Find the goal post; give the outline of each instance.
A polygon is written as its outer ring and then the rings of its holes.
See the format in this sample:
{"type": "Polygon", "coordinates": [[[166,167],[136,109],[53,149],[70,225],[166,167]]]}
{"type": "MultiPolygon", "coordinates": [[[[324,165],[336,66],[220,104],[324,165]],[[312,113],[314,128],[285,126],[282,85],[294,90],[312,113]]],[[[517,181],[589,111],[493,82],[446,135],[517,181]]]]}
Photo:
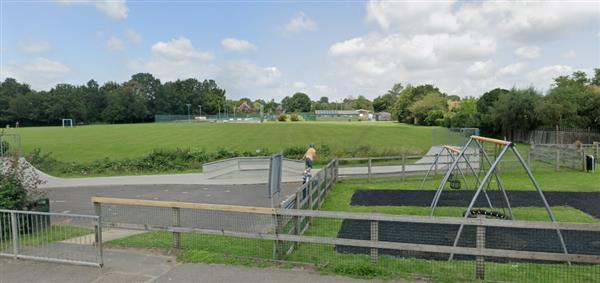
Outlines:
{"type": "Polygon", "coordinates": [[[67,127],[72,128],[73,126],[73,119],[62,119],[62,126],[63,128],[67,127]]]}

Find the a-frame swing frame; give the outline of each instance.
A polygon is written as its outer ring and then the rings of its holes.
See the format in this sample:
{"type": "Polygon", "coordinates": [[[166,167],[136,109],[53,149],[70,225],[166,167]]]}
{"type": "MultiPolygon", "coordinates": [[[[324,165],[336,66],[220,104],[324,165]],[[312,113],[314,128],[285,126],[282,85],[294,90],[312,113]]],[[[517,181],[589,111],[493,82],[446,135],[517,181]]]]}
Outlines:
{"type": "MultiPolygon", "coordinates": [[[[472,166],[468,165],[475,174],[478,183],[478,187],[464,215],[465,220],[472,215],[471,213],[477,199],[482,191],[487,198],[484,188],[493,174],[498,182],[498,186],[508,207],[511,219],[513,219],[511,206],[505,190],[496,171],[496,169],[509,149],[513,152],[519,162],[524,169],[539,195],[551,220],[555,225],[558,237],[562,247],[564,254],[568,254],[565,242],[554,215],[538,183],[530,169],[515,147],[514,142],[478,136],[471,136],[468,142],[460,151],[456,157],[453,157],[453,161],[441,182],[437,190],[431,205],[431,216],[433,216],[443,190],[448,180],[454,169],[458,166],[459,162],[462,157],[469,164],[468,158],[464,158],[467,150],[472,143],[476,144],[481,154],[490,166],[482,180],[480,180],[478,175],[472,170],[472,166]],[[485,151],[482,142],[486,142],[502,146],[499,154],[492,163],[485,151]]],[[[459,228],[452,247],[456,247],[465,225],[461,224],[459,228]]],[[[452,260],[454,254],[452,252],[448,260],[452,260]]],[[[452,151],[456,151],[455,147],[452,151]]]]}

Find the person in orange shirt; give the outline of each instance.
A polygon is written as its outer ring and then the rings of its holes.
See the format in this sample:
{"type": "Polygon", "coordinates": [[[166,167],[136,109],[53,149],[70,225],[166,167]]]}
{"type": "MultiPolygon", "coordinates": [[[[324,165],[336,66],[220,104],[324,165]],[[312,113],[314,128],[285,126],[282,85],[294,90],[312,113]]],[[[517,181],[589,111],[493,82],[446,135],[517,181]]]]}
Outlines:
{"type": "Polygon", "coordinates": [[[310,144],[309,148],[306,152],[304,157],[305,159],[305,163],[306,167],[312,169],[313,165],[313,161],[315,160],[316,156],[316,151],[314,147],[314,144],[310,144]]]}

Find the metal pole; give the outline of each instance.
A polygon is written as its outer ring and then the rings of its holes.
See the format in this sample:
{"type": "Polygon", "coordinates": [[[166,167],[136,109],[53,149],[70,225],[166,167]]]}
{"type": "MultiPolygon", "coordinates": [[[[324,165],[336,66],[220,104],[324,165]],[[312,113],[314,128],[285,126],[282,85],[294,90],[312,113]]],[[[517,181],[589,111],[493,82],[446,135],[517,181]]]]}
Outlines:
{"type": "Polygon", "coordinates": [[[425,183],[428,177],[434,166],[437,162],[439,155],[440,154],[435,154],[434,162],[432,164],[426,174],[422,181],[421,185],[420,186],[419,190],[422,190],[425,183]]]}
{"type": "MultiPolygon", "coordinates": [[[[173,208],[172,209],[172,223],[173,227],[179,227],[181,223],[180,218],[180,209],[176,207],[175,207],[173,208]]],[[[173,232],[173,248],[178,249],[180,249],[181,245],[181,233],[179,232],[173,232]]]]}
{"type": "MultiPolygon", "coordinates": [[[[513,214],[511,205],[503,185],[495,169],[494,168],[493,173],[498,184],[499,189],[501,192],[507,206],[511,219],[515,219],[513,214]]],[[[488,164],[489,165],[493,164],[492,163],[484,149],[482,144],[477,141],[476,142],[480,149],[484,158],[488,164]]],[[[499,158],[495,159],[498,160],[499,158]]]]}
{"type": "Polygon", "coordinates": [[[95,202],[94,205],[95,213],[97,217],[96,230],[96,242],[98,249],[98,254],[100,262],[100,266],[103,266],[103,250],[102,229],[102,221],[101,214],[102,216],[101,207],[101,203],[99,203],[95,202]]]}
{"type": "MultiPolygon", "coordinates": [[[[466,163],[469,168],[473,173],[476,178],[477,183],[476,184],[477,187],[480,183],[480,180],[479,175],[472,166],[468,158],[467,159],[467,155],[466,155],[462,157],[465,159],[466,163]]],[[[491,208],[493,208],[493,206],[489,197],[485,189],[484,188],[483,192],[490,207],[491,208]]]]}
{"type": "Polygon", "coordinates": [[[188,115],[188,123],[189,123],[191,122],[190,109],[191,104],[185,104],[187,105],[188,115]]]}
{"type": "MultiPolygon", "coordinates": [[[[511,148],[514,153],[529,177],[540,196],[543,202],[551,220],[555,225],[558,224],[551,209],[538,183],[531,171],[524,162],[523,159],[515,148],[511,148]]],[[[559,228],[557,226],[556,230],[564,252],[564,254],[568,254],[567,248],[559,228]]]]}
{"type": "Polygon", "coordinates": [[[18,256],[19,250],[19,229],[18,220],[16,216],[16,212],[10,212],[11,222],[12,237],[13,247],[13,258],[16,260],[18,256]]]}
{"type": "Polygon", "coordinates": [[[431,216],[434,216],[435,209],[439,200],[439,198],[441,195],[442,191],[446,184],[452,172],[458,163],[458,160],[465,154],[466,150],[474,139],[470,138],[466,145],[463,147],[461,151],[457,157],[452,163],[452,164],[446,173],[439,186],[430,207],[432,209],[431,214],[431,216]]]}
{"type": "MultiPolygon", "coordinates": [[[[500,162],[503,156],[506,152],[510,146],[506,145],[502,150],[486,174],[478,188],[468,207],[466,213],[465,211],[464,219],[467,219],[471,215],[471,211],[479,195],[486,183],[493,173],[493,172],[496,167],[500,162]]],[[[460,238],[462,232],[464,228],[464,224],[461,224],[458,231],[454,242],[453,247],[456,247],[460,238]]],[[[449,259],[452,260],[454,253],[451,253],[449,259]]]]}
{"type": "Polygon", "coordinates": [[[406,169],[406,157],[404,153],[402,156],[402,176],[401,180],[404,181],[405,181],[406,169]]]}

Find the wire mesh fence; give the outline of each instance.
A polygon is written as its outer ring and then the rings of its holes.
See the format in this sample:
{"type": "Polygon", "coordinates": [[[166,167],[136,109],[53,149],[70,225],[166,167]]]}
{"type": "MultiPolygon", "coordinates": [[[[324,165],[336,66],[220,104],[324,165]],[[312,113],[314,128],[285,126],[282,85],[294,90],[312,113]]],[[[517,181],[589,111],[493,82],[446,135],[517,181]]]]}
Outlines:
{"type": "MultiPolygon", "coordinates": [[[[600,237],[600,224],[575,224],[484,219],[467,219],[386,215],[380,214],[315,211],[296,209],[279,209],[198,204],[163,202],[149,202],[131,199],[139,206],[158,210],[160,215],[169,216],[163,209],[170,210],[171,222],[167,225],[148,217],[149,224],[141,226],[151,232],[116,241],[112,245],[133,247],[154,248],[178,251],[185,260],[192,261],[263,265],[276,264],[306,264],[321,271],[363,277],[402,278],[418,275],[440,281],[469,281],[477,279],[520,282],[597,282],[600,278],[600,247],[597,241],[600,237]],[[556,235],[557,227],[563,233],[568,251],[564,253],[556,235]],[[453,243],[460,225],[465,226],[456,247],[453,243]],[[189,217],[205,219],[189,224],[182,220],[189,217]],[[306,228],[301,230],[303,219],[309,222],[306,228]]],[[[127,227],[127,216],[138,213],[129,207],[120,210],[123,217],[114,226],[127,227]]],[[[104,207],[121,205],[110,199],[96,199],[104,207]]],[[[108,222],[116,220],[104,218],[108,222]]]]}
{"type": "Polygon", "coordinates": [[[101,242],[98,237],[101,232],[98,216],[50,213],[25,211],[0,210],[0,256],[58,262],[97,266],[101,266],[103,262],[101,242]]]}

